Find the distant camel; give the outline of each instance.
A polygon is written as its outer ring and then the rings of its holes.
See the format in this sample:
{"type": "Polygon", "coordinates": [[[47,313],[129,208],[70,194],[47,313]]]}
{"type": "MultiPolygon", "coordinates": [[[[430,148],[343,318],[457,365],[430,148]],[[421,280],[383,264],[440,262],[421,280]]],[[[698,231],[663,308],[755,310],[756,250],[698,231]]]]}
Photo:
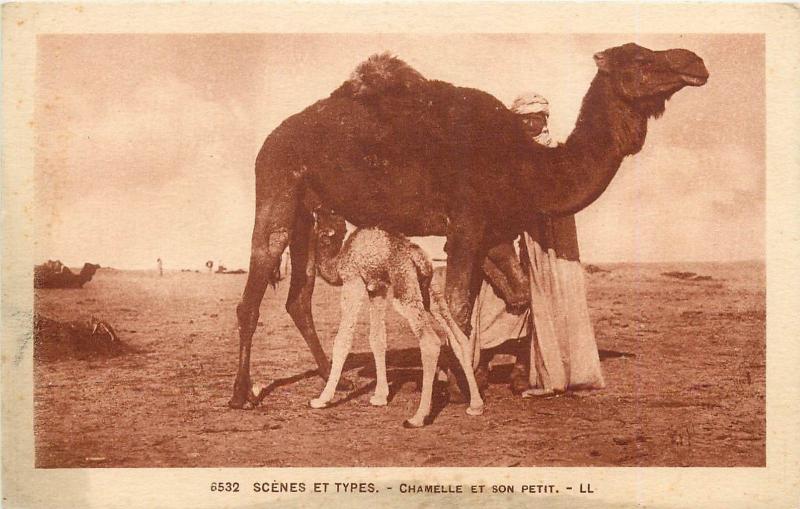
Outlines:
{"type": "MultiPolygon", "coordinates": [[[[79,274],[75,274],[68,268],[62,265],[60,271],[52,270],[54,265],[49,262],[45,264],[35,266],[34,271],[34,288],[82,288],[84,284],[91,280],[96,271],[101,268],[98,264],[85,263],[79,274]]],[[[60,261],[55,263],[60,265],[60,261]]]]}
{"type": "Polygon", "coordinates": [[[316,262],[320,276],[332,285],[342,286],[340,323],[333,345],[331,373],[320,396],[308,402],[312,408],[325,408],[334,396],[345,360],[350,350],[360,308],[364,299],[368,296],[370,321],[369,342],[373,353],[376,370],[376,390],[369,403],[376,406],[386,406],[389,393],[385,361],[386,349],[385,315],[387,298],[391,298],[394,307],[408,322],[415,336],[419,339],[423,371],[421,397],[417,412],[403,424],[407,428],[423,427],[431,409],[433,384],[441,343],[432,325],[431,318],[435,319],[444,331],[468,381],[470,392],[469,416],[483,414],[483,404],[472,369],[469,339],[465,336],[451,316],[441,288],[437,291],[431,287],[433,269],[430,261],[424,251],[405,237],[375,228],[357,229],[344,241],[346,230],[345,220],[330,210],[320,209],[317,214],[316,243],[316,262]]]}
{"type": "Polygon", "coordinates": [[[224,265],[218,265],[218,268],[216,272],[218,274],[245,274],[246,272],[245,270],[241,269],[232,270],[228,270],[224,265]]]}
{"type": "Polygon", "coordinates": [[[480,266],[489,249],[515,238],[541,215],[560,216],[574,214],[594,202],[610,184],[625,157],[639,152],[645,143],[648,120],[663,115],[667,100],[686,86],[703,86],[710,76],[701,58],[684,48],[656,52],[632,43],[598,52],[594,57],[598,70],[583,101],[573,133],[557,148],[540,147],[526,135],[522,120],[494,97],[481,91],[426,78],[400,60],[387,55],[372,57],[332,94],[287,119],[266,138],[255,162],[256,205],[249,274],[238,309],[239,359],[230,407],[243,409],[251,399],[250,361],[252,337],[259,321],[259,309],[267,286],[274,283],[274,268],[289,245],[294,269],[285,306],[305,339],[323,377],[328,378],[329,364],[314,328],[311,307],[314,280],[309,274],[313,219],[303,203],[310,190],[355,226],[373,226],[410,236],[447,236],[449,249],[445,294],[453,315],[463,331],[469,334],[472,308],[481,284],[480,266]]]}

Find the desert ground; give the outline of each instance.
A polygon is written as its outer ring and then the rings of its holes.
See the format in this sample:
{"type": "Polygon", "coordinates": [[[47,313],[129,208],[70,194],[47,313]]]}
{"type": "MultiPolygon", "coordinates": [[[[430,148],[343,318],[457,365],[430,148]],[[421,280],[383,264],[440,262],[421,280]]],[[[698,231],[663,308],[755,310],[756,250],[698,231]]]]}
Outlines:
{"type": "MultiPolygon", "coordinates": [[[[484,416],[467,417],[464,404],[449,404],[444,390],[437,399],[433,424],[418,430],[405,430],[400,424],[415,411],[419,399],[420,362],[417,342],[401,318],[393,311],[388,315],[390,403],[388,407],[374,408],[367,403],[374,384],[374,369],[367,341],[367,317],[364,309],[345,375],[357,386],[351,393],[339,393],[334,407],[314,411],[306,405],[324,386],[304,342],[283,308],[289,280],[267,291],[253,345],[252,379],[268,384],[269,393],[260,407],[250,411],[228,409],[239,349],[234,310],[247,276],[198,273],[102,270],[81,290],[36,290],[37,313],[56,320],[77,320],[93,315],[114,325],[126,349],[121,355],[80,358],[70,355],[34,364],[36,467],[394,466],[765,466],[765,267],[756,263],[600,264],[607,272],[587,273],[588,300],[606,383],[603,390],[571,393],[548,399],[520,399],[508,390],[509,357],[495,357],[484,416]],[[692,271],[711,280],[687,280],[661,275],[669,271],[692,271]]],[[[328,354],[339,319],[338,290],[318,280],[314,308],[317,327],[328,354]]]]}

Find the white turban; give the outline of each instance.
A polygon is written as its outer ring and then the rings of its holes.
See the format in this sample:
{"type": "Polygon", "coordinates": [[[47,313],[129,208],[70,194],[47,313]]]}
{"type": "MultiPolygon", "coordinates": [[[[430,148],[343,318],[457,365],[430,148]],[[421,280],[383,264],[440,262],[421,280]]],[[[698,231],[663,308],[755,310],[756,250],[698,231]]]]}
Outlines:
{"type": "Polygon", "coordinates": [[[544,112],[544,113],[549,114],[549,102],[542,96],[533,92],[528,92],[518,96],[513,102],[510,109],[515,113],[520,114],[527,114],[544,112]]]}

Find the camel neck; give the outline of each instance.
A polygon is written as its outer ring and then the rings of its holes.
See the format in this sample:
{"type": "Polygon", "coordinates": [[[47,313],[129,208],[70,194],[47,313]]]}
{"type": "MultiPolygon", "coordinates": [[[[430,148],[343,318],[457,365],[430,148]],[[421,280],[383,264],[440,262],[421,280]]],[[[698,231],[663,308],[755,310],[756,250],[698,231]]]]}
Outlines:
{"type": "Polygon", "coordinates": [[[527,172],[530,177],[529,183],[538,212],[554,216],[573,214],[589,205],[598,198],[611,182],[624,158],[639,151],[645,139],[647,119],[616,94],[607,75],[598,73],[584,98],[575,128],[564,144],[554,149],[534,147],[537,163],[532,172],[527,172]]]}

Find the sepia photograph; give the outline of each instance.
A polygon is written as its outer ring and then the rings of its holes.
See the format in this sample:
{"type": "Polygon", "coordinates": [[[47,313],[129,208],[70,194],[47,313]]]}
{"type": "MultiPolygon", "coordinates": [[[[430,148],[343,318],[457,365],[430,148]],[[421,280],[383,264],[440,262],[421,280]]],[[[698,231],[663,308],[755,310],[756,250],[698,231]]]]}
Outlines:
{"type": "Polygon", "coordinates": [[[468,507],[792,507],[800,490],[800,453],[794,440],[800,415],[796,306],[799,162],[792,134],[800,125],[798,12],[779,6],[592,4],[280,4],[17,4],[4,6],[2,291],[3,499],[11,507],[468,507]]]}
{"type": "Polygon", "coordinates": [[[35,434],[37,467],[264,466],[765,466],[764,39],[758,35],[295,35],[114,35],[43,35],[38,41],[36,104],[35,434]]]}

